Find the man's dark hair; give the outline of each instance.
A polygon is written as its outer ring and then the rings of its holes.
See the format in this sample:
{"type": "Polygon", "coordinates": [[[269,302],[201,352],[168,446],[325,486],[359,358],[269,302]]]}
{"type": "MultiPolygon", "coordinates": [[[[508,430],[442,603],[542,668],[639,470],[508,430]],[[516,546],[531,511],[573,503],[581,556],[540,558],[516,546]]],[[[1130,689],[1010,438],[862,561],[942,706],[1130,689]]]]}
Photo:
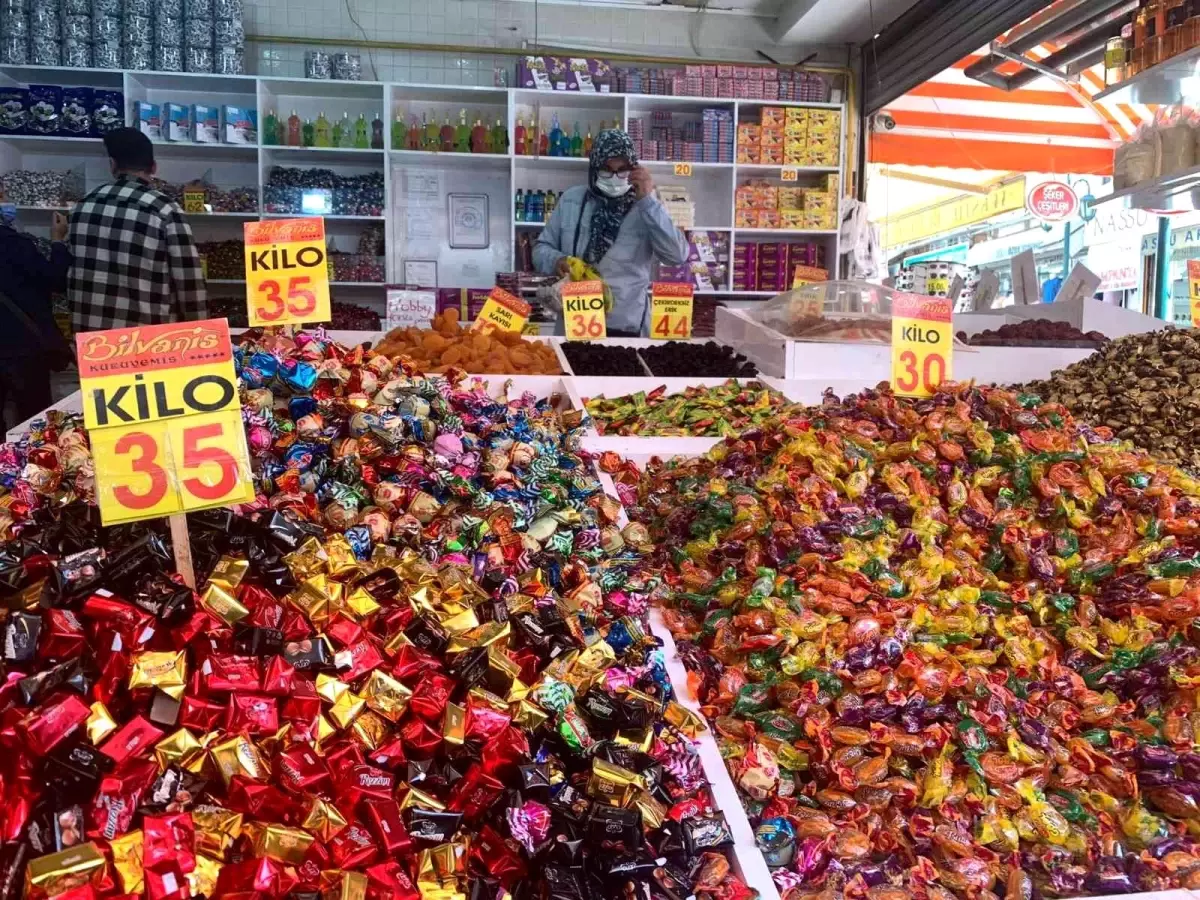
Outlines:
{"type": "Polygon", "coordinates": [[[154,152],[153,145],[149,138],[136,128],[124,127],[108,132],[103,139],[107,154],[112,160],[118,171],[141,172],[148,172],[154,167],[154,152]]]}

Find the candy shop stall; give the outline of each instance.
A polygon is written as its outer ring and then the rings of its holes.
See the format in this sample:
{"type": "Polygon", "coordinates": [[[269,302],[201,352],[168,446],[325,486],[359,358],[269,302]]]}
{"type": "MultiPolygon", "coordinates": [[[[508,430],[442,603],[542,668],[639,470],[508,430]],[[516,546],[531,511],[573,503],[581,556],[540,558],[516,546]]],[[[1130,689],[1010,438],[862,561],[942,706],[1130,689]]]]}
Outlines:
{"type": "Polygon", "coordinates": [[[1200,453],[1191,415],[1200,368],[1190,332],[1038,314],[951,316],[947,300],[899,295],[833,282],[718,319],[717,339],[546,339],[441,314],[427,325],[364,332],[196,323],[210,339],[200,357],[143,329],[142,388],[109,366],[115,333],[78,335],[82,390],[13,430],[0,448],[0,595],[4,683],[0,883],[11,897],[235,896],[764,898],[1063,898],[1152,892],[1183,900],[1200,884],[1199,735],[1200,453]],[[853,286],[861,310],[824,306],[853,286]]]}

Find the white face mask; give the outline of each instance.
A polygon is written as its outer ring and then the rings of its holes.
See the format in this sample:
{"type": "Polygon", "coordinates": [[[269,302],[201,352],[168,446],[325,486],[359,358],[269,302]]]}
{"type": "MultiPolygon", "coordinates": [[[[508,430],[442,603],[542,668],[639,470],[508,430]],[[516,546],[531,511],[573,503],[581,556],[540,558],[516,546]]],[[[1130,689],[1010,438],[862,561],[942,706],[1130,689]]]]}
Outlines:
{"type": "Polygon", "coordinates": [[[631,188],[628,175],[620,176],[614,173],[600,173],[597,178],[596,187],[603,194],[611,198],[617,198],[626,194],[631,188]]]}

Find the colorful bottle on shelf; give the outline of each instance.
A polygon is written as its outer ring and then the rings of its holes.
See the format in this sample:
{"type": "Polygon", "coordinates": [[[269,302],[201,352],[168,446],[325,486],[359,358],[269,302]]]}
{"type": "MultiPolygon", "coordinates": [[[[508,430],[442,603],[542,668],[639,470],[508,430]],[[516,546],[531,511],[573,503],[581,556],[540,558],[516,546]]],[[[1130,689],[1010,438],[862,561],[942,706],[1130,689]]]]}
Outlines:
{"type": "Polygon", "coordinates": [[[514,153],[517,155],[525,155],[526,151],[526,128],[522,117],[518,117],[515,132],[514,153]]]}
{"type": "Polygon", "coordinates": [[[314,124],[314,146],[321,147],[332,147],[331,130],[331,125],[321,110],[314,124]]]}
{"type": "Polygon", "coordinates": [[[398,114],[392,124],[391,131],[391,146],[393,150],[401,150],[407,147],[408,130],[402,114],[398,114]]]}
{"type": "Polygon", "coordinates": [[[565,155],[563,151],[563,132],[560,125],[557,112],[552,117],[551,128],[549,134],[549,156],[561,156],[565,155]]]}
{"type": "Polygon", "coordinates": [[[344,148],[352,148],[354,144],[354,129],[353,122],[349,119],[349,115],[348,111],[344,111],[340,126],[341,131],[338,146],[344,148]]]}
{"type": "Polygon", "coordinates": [[[268,110],[264,119],[263,126],[263,141],[264,145],[272,146],[280,144],[279,133],[279,121],[273,110],[268,110]]]}
{"type": "Polygon", "coordinates": [[[368,123],[364,114],[360,113],[355,123],[354,130],[354,146],[359,149],[367,149],[369,145],[368,123]]]}
{"type": "Polygon", "coordinates": [[[543,157],[551,155],[549,137],[547,132],[544,127],[539,126],[539,133],[537,138],[538,144],[538,155],[543,157]]]}
{"type": "Polygon", "coordinates": [[[449,114],[445,118],[439,134],[439,149],[444,152],[452,152],[453,148],[455,133],[454,126],[451,124],[449,114]]]}
{"type": "Polygon", "coordinates": [[[423,126],[418,122],[414,113],[410,117],[410,123],[407,132],[406,148],[410,150],[420,150],[422,146],[422,142],[424,131],[423,126]]]}
{"type": "Polygon", "coordinates": [[[573,134],[570,140],[570,156],[578,158],[583,155],[583,140],[580,134],[579,125],[577,121],[574,126],[573,134]]]}
{"type": "Polygon", "coordinates": [[[378,113],[373,119],[371,123],[371,134],[370,145],[372,149],[384,150],[384,124],[378,113]]]}
{"type": "Polygon", "coordinates": [[[423,149],[431,151],[437,151],[441,149],[441,130],[437,124],[435,119],[430,119],[424,126],[424,132],[425,136],[423,144],[423,149]]]}
{"type": "Polygon", "coordinates": [[[302,144],[306,147],[313,147],[315,144],[315,128],[311,119],[306,119],[303,124],[302,129],[302,144]]]}
{"type": "Polygon", "coordinates": [[[302,123],[296,111],[293,110],[287,121],[287,146],[301,146],[302,134],[302,123]]]}
{"type": "Polygon", "coordinates": [[[524,221],[525,205],[525,195],[522,189],[518,189],[515,196],[514,209],[514,219],[519,222],[524,221]]]}
{"type": "Polygon", "coordinates": [[[488,129],[477,115],[475,123],[471,130],[470,143],[470,150],[474,153],[489,153],[492,142],[490,138],[488,129]]]}
{"type": "Polygon", "coordinates": [[[590,157],[593,145],[593,138],[590,127],[583,142],[583,157],[590,157]]]}
{"type": "Polygon", "coordinates": [[[530,222],[536,221],[535,216],[535,193],[531,190],[525,194],[524,201],[523,221],[530,222]]]}
{"type": "Polygon", "coordinates": [[[471,128],[467,123],[467,116],[464,108],[459,115],[459,122],[455,129],[454,136],[454,152],[467,153],[471,152],[471,138],[472,132],[471,128]]]}
{"type": "Polygon", "coordinates": [[[493,146],[491,152],[499,154],[507,154],[509,149],[509,138],[506,126],[501,118],[497,117],[496,124],[493,130],[493,146]]]}
{"type": "Polygon", "coordinates": [[[533,155],[538,152],[539,143],[538,142],[538,126],[536,120],[531,120],[530,125],[526,132],[525,139],[525,155],[533,155]]]}
{"type": "Polygon", "coordinates": [[[540,222],[545,222],[545,191],[538,189],[535,199],[535,221],[540,222]]]}

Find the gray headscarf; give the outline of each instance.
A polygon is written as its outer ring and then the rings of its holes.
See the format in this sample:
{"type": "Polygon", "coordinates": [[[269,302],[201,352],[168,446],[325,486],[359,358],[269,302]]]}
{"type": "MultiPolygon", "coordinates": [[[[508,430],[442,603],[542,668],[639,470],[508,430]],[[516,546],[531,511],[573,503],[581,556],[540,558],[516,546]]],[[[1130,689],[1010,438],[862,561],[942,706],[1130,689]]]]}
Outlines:
{"type": "Polygon", "coordinates": [[[615,158],[625,159],[632,165],[637,165],[638,161],[632,140],[626,131],[615,129],[600,131],[594,141],[589,159],[588,187],[588,199],[593,205],[588,244],[583,255],[584,261],[594,266],[600,262],[613,244],[625,217],[636,200],[633,190],[620,197],[612,198],[599,192],[596,188],[597,178],[609,160],[615,158]]]}

